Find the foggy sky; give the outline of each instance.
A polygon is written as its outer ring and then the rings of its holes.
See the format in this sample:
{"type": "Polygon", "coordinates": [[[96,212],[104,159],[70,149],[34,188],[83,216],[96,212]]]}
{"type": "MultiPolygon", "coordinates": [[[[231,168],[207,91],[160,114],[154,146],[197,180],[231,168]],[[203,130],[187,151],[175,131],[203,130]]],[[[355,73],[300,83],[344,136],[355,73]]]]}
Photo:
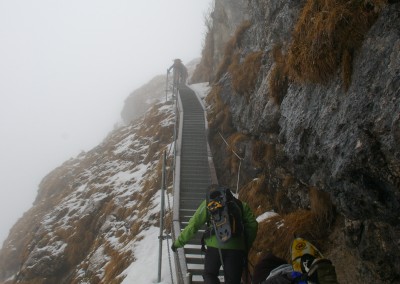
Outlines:
{"type": "Polygon", "coordinates": [[[134,90],[144,84],[156,75],[164,74],[175,58],[181,58],[184,64],[200,56],[205,32],[204,18],[210,8],[212,0],[37,0],[0,0],[0,145],[0,246],[14,223],[31,205],[35,198],[39,183],[46,174],[83,150],[87,151],[99,144],[118,122],[125,98],[134,90]]]}

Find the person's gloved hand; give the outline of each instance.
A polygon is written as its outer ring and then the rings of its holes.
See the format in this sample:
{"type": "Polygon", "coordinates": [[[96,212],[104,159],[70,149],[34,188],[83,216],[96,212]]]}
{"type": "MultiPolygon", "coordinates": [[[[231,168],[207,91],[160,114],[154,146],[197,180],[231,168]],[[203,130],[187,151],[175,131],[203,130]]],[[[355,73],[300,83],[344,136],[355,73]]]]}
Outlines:
{"type": "Polygon", "coordinates": [[[177,248],[174,244],[174,242],[171,247],[171,249],[173,252],[177,252],[177,248]]]}

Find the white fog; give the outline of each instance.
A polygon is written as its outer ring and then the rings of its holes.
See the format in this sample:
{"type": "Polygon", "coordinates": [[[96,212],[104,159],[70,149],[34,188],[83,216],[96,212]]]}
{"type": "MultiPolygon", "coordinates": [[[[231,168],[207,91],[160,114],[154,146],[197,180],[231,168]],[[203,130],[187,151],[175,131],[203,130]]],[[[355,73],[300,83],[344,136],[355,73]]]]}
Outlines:
{"type": "Polygon", "coordinates": [[[213,0],[151,0],[143,1],[121,0],[69,0],[0,0],[0,99],[0,152],[0,246],[5,239],[11,227],[31,205],[35,198],[39,183],[45,175],[68,159],[97,145],[119,121],[124,100],[133,91],[156,75],[164,74],[175,58],[181,58],[184,64],[200,56],[205,32],[204,20],[213,0]]]}

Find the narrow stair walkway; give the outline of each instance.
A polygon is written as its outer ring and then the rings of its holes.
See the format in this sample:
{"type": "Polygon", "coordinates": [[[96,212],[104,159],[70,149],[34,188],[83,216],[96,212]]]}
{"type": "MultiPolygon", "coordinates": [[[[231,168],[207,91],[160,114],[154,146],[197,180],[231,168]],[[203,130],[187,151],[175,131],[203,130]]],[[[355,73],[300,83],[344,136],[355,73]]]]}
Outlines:
{"type": "MultiPolygon", "coordinates": [[[[216,182],[214,173],[213,162],[210,163],[206,129],[206,121],[204,115],[204,110],[194,91],[186,86],[179,87],[179,93],[182,105],[183,111],[181,150],[180,175],[179,217],[181,229],[185,228],[191,218],[199,205],[204,199],[209,185],[216,182]]],[[[204,265],[204,254],[201,250],[201,238],[204,230],[200,230],[194,238],[185,246],[184,251],[188,272],[192,273],[192,283],[203,283],[202,273],[204,265]]]]}

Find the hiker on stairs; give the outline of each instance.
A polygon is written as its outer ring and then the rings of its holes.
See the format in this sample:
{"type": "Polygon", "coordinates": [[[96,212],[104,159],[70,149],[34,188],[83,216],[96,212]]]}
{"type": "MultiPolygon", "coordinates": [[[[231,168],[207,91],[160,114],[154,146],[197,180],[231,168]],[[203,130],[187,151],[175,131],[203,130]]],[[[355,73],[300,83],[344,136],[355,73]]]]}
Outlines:
{"type": "Polygon", "coordinates": [[[247,255],[257,234],[258,224],[249,206],[235,198],[228,188],[216,185],[211,185],[208,189],[207,198],[200,205],[190,220],[189,223],[177,238],[171,248],[175,253],[177,248],[180,248],[187,244],[200,228],[206,223],[209,227],[204,236],[204,242],[207,247],[205,255],[205,265],[203,275],[205,283],[210,284],[220,284],[218,277],[221,264],[224,271],[225,284],[240,284],[244,266],[247,265],[247,255]],[[229,228],[225,227],[228,223],[229,228]],[[236,210],[239,214],[233,212],[236,210]],[[226,221],[229,217],[229,222],[226,221]]]}
{"type": "Polygon", "coordinates": [[[186,84],[188,73],[187,69],[180,59],[174,59],[174,63],[167,69],[168,74],[171,70],[172,68],[173,72],[173,83],[176,87],[182,84],[186,84]]]}

